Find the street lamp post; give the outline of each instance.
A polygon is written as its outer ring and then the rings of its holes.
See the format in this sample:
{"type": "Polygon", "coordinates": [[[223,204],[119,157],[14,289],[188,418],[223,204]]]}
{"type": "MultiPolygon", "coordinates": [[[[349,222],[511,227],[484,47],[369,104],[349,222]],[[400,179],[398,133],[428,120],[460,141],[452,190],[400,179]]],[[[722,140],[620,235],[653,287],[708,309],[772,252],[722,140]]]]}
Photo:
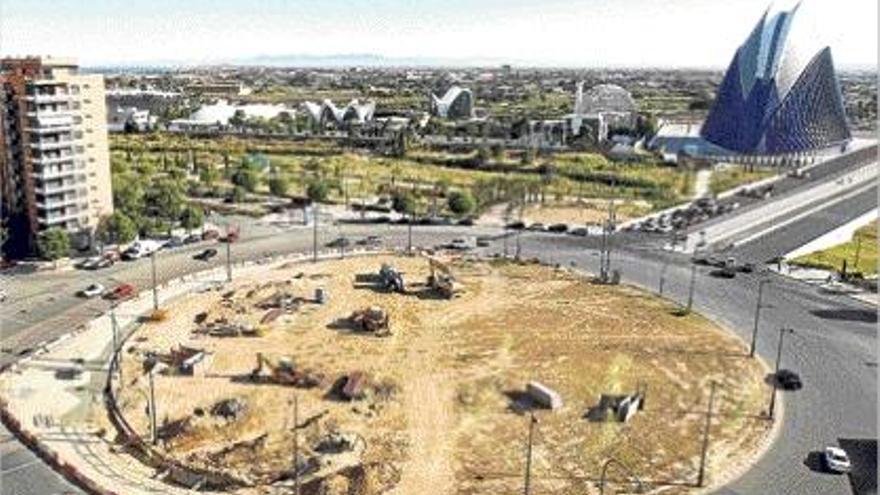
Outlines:
{"type": "Polygon", "coordinates": [[[692,311],[694,295],[696,279],[696,275],[697,269],[696,265],[692,264],[691,267],[691,274],[689,286],[688,296],[686,310],[689,314],[692,311]]]}
{"type": "Polygon", "coordinates": [[[158,295],[157,288],[157,282],[156,259],[156,251],[153,251],[150,256],[151,262],[152,287],[153,303],[153,307],[154,311],[158,311],[159,307],[158,295]]]}
{"type": "Polygon", "coordinates": [[[712,380],[711,385],[708,409],[705,422],[701,452],[701,456],[697,486],[702,487],[704,483],[705,473],[705,465],[709,447],[709,440],[715,397],[717,382],[713,381],[712,380]]]}
{"type": "Polygon", "coordinates": [[[758,334],[760,313],[762,307],[763,289],[765,284],[769,283],[769,279],[762,279],[759,283],[754,322],[749,354],[751,358],[754,358],[756,350],[756,339],[758,334]]]}
{"type": "Polygon", "coordinates": [[[778,376],[782,354],[784,338],[785,334],[793,334],[794,330],[790,328],[781,328],[779,332],[778,346],[775,366],[775,370],[772,382],[773,382],[773,386],[768,413],[769,419],[774,419],[776,400],[778,385],[778,376]]]}
{"type": "Polygon", "coordinates": [[[313,218],[313,262],[318,262],[318,230],[319,208],[316,200],[313,205],[313,210],[312,214],[313,218]]]}
{"type": "Polygon", "coordinates": [[[154,387],[154,374],[155,366],[148,371],[149,383],[149,400],[150,418],[151,440],[152,445],[156,445],[158,437],[157,429],[156,412],[156,405],[154,387]]]}
{"type": "Polygon", "coordinates": [[[534,428],[538,421],[533,412],[530,414],[526,464],[525,478],[524,485],[524,495],[530,495],[531,491],[531,476],[532,454],[534,434],[534,428]]]}

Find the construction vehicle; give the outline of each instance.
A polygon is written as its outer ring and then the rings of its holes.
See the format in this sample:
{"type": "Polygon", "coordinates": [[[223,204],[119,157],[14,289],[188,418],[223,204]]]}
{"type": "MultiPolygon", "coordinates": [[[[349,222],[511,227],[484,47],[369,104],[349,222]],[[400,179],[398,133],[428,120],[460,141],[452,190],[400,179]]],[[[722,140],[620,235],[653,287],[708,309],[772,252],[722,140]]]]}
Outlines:
{"type": "Polygon", "coordinates": [[[427,285],[438,292],[445,298],[450,299],[461,291],[461,285],[456,280],[448,264],[431,255],[422,254],[428,260],[430,268],[430,274],[427,281],[427,285]]]}
{"type": "Polygon", "coordinates": [[[380,282],[383,289],[396,292],[403,293],[406,291],[402,274],[393,267],[391,265],[383,263],[379,271],[380,282]]]}
{"type": "Polygon", "coordinates": [[[251,381],[261,383],[273,383],[281,385],[308,388],[319,386],[323,380],[323,376],[310,370],[297,370],[291,357],[282,357],[275,360],[269,358],[261,353],[257,353],[257,366],[251,371],[250,376],[251,381]],[[264,369],[268,371],[268,375],[263,374],[264,369]]]}
{"type": "Polygon", "coordinates": [[[364,309],[358,310],[352,313],[349,320],[356,329],[361,331],[374,333],[378,336],[386,336],[391,334],[389,325],[390,321],[388,313],[380,307],[370,307],[364,309]]]}

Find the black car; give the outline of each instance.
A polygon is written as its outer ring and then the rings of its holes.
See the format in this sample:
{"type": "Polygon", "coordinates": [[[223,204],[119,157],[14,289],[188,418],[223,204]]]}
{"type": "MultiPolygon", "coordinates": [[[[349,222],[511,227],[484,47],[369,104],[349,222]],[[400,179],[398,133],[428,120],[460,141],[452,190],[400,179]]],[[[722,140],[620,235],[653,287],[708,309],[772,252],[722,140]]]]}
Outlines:
{"type": "Polygon", "coordinates": [[[784,390],[798,390],[802,388],[802,383],[798,374],[790,370],[782,369],[777,372],[775,376],[778,386],[784,390]]]}
{"type": "Polygon", "coordinates": [[[525,228],[525,224],[520,221],[516,221],[518,222],[513,222],[506,225],[506,228],[509,229],[517,230],[521,230],[525,228]]]}
{"type": "Polygon", "coordinates": [[[214,257],[218,254],[217,250],[213,248],[209,248],[195,255],[194,258],[195,259],[203,261],[206,261],[214,257]]]}
{"type": "Polygon", "coordinates": [[[344,237],[340,237],[326,244],[326,247],[333,248],[345,248],[350,246],[351,242],[348,238],[344,237]]]}
{"type": "Polygon", "coordinates": [[[547,229],[549,232],[558,233],[564,233],[568,231],[568,226],[569,225],[560,223],[558,224],[554,224],[550,225],[547,229]]]}

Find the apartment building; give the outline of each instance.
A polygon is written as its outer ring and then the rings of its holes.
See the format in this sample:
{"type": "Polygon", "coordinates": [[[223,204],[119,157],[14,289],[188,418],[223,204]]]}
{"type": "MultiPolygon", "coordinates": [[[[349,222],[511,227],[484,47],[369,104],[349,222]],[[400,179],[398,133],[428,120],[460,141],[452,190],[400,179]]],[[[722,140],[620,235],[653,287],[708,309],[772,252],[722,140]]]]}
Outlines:
{"type": "Polygon", "coordinates": [[[35,252],[37,235],[43,230],[54,227],[64,228],[72,234],[74,245],[82,246],[90,243],[99,220],[113,211],[103,75],[80,74],[75,60],[49,57],[0,58],[0,209],[0,214],[9,236],[4,248],[6,254],[13,257],[27,256],[35,252]]]}

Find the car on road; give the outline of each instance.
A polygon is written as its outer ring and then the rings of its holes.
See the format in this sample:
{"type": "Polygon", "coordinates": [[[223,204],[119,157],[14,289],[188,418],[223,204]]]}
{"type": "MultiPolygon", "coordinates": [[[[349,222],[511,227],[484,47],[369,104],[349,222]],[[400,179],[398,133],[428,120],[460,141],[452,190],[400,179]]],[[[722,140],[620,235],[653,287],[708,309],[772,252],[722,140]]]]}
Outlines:
{"type": "Polygon", "coordinates": [[[457,225],[462,226],[472,226],[476,223],[473,217],[467,217],[459,220],[458,219],[457,225]]]}
{"type": "Polygon", "coordinates": [[[776,374],[775,379],[779,387],[785,390],[793,391],[802,389],[802,382],[798,374],[788,369],[781,369],[776,374]]]}
{"type": "Polygon", "coordinates": [[[507,229],[517,230],[521,230],[525,228],[525,224],[521,221],[517,221],[517,222],[508,223],[505,227],[507,229]]]}
{"type": "Polygon", "coordinates": [[[79,291],[79,296],[90,299],[96,297],[101,296],[106,290],[104,286],[98,283],[93,283],[79,291]]]}
{"type": "Polygon", "coordinates": [[[527,230],[532,231],[545,231],[546,228],[544,224],[539,222],[537,222],[532,224],[527,227],[527,230]]]}
{"type": "Polygon", "coordinates": [[[492,239],[492,238],[485,236],[478,236],[476,239],[476,243],[477,247],[489,247],[491,243],[492,239]]]}
{"type": "Polygon", "coordinates": [[[824,466],[828,471],[835,473],[848,473],[851,469],[851,462],[847,453],[841,448],[832,446],[828,446],[824,449],[822,458],[824,466]]]}
{"type": "Polygon", "coordinates": [[[358,245],[370,247],[379,247],[382,243],[382,237],[374,235],[370,235],[355,242],[358,245]]]}
{"type": "Polygon", "coordinates": [[[477,243],[475,238],[455,238],[448,244],[448,248],[458,250],[469,250],[477,247],[477,243]]]}
{"type": "Polygon", "coordinates": [[[160,241],[152,240],[139,240],[134,243],[122,254],[122,258],[126,260],[135,260],[150,255],[163,247],[165,243],[160,241]]]}
{"type": "Polygon", "coordinates": [[[214,257],[218,254],[217,250],[213,248],[208,248],[197,254],[193,258],[197,260],[206,261],[214,257]]]}
{"type": "Polygon", "coordinates": [[[579,227],[571,230],[568,232],[570,235],[584,237],[588,236],[589,232],[588,228],[583,227],[579,227]]]}
{"type": "Polygon", "coordinates": [[[221,242],[228,243],[232,243],[236,242],[239,238],[239,234],[235,231],[230,231],[224,236],[219,238],[218,241],[221,242]]]}
{"type": "Polygon", "coordinates": [[[164,244],[163,249],[169,249],[183,246],[185,243],[185,238],[181,236],[173,236],[164,244]]]}
{"type": "Polygon", "coordinates": [[[208,229],[203,232],[201,238],[203,240],[212,240],[217,239],[221,236],[220,235],[219,231],[212,229],[208,229]]]}
{"type": "Polygon", "coordinates": [[[563,223],[559,223],[557,224],[553,224],[548,227],[547,226],[547,231],[555,233],[564,233],[568,231],[568,225],[563,223]]]}
{"type": "Polygon", "coordinates": [[[106,299],[119,301],[128,299],[134,297],[136,290],[134,284],[124,283],[117,286],[110,292],[107,292],[103,295],[106,299]]]}
{"type": "Polygon", "coordinates": [[[339,237],[329,242],[324,247],[333,248],[346,248],[351,245],[351,241],[346,237],[339,237]]]}
{"type": "Polygon", "coordinates": [[[198,234],[191,234],[184,238],[183,242],[185,243],[183,244],[192,244],[200,242],[203,238],[198,234]]]}

